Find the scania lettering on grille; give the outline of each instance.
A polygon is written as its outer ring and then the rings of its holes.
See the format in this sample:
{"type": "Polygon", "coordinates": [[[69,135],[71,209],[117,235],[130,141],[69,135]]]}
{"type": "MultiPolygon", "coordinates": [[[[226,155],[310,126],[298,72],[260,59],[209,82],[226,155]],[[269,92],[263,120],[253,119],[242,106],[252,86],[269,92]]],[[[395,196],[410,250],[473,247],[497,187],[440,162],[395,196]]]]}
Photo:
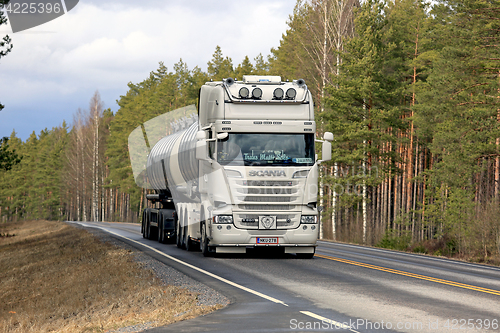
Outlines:
{"type": "Polygon", "coordinates": [[[250,171],[249,172],[249,176],[257,176],[261,177],[270,176],[278,177],[281,176],[286,177],[286,174],[284,170],[252,170],[250,171]]]}

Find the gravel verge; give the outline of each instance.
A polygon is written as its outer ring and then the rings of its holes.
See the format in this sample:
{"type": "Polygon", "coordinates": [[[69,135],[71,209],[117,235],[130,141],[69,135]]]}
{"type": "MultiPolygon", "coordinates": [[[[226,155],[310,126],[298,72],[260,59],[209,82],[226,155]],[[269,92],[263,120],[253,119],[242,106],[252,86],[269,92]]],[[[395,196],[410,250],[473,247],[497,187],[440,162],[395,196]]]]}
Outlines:
{"type": "MultiPolygon", "coordinates": [[[[144,269],[151,269],[160,280],[166,285],[172,285],[187,289],[190,291],[198,294],[197,303],[198,306],[211,306],[219,304],[226,306],[230,303],[229,299],[217,291],[195,280],[175,269],[145,254],[128,244],[120,240],[101,230],[93,228],[84,228],[103,242],[107,242],[124,249],[133,253],[135,261],[141,264],[144,269]]],[[[151,323],[146,323],[123,328],[116,330],[106,332],[109,333],[119,333],[140,332],[152,328],[151,323]]]]}

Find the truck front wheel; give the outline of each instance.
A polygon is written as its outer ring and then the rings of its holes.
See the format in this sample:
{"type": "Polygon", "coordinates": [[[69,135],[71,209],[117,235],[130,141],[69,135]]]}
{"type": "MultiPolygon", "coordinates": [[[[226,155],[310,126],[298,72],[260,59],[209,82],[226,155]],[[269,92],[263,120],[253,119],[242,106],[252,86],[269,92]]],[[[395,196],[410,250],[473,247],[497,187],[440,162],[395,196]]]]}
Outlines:
{"type": "Polygon", "coordinates": [[[208,245],[208,240],[206,232],[206,228],[205,223],[202,223],[201,227],[201,231],[200,248],[202,253],[204,257],[208,257],[212,255],[212,252],[209,246],[208,245]]]}

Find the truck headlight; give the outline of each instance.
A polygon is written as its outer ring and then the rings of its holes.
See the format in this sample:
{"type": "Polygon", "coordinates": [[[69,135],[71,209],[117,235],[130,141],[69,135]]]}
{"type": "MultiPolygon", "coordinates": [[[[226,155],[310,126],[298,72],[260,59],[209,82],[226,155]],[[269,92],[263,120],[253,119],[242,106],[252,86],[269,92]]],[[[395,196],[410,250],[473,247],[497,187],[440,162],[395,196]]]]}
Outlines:
{"type": "Polygon", "coordinates": [[[215,224],[232,224],[233,222],[233,216],[231,215],[217,215],[219,216],[215,216],[214,221],[215,224]]]}
{"type": "Polygon", "coordinates": [[[315,215],[304,215],[306,216],[301,216],[301,223],[304,224],[316,224],[317,222],[317,216],[315,215]]]}

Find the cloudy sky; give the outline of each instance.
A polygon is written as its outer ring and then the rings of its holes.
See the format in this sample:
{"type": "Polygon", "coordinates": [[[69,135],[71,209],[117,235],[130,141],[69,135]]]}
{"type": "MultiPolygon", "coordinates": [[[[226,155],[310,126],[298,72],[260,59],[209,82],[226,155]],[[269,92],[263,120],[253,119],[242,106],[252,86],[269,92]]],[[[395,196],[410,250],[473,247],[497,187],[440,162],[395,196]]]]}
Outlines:
{"type": "Polygon", "coordinates": [[[87,109],[89,101],[95,91],[99,91],[106,108],[117,110],[116,100],[127,91],[127,82],[139,83],[158,67],[158,62],[163,61],[170,71],[181,57],[191,70],[197,65],[205,71],[217,45],[221,46],[224,55],[232,58],[234,65],[239,64],[247,54],[251,60],[260,53],[267,57],[271,48],[278,46],[282,35],[287,29],[286,23],[296,2],[292,0],[254,0],[250,2],[229,0],[145,0],[141,1],[119,0],[98,1],[90,0],[80,0],[79,4],[68,13],[50,22],[31,29],[13,34],[9,24],[0,26],[0,38],[9,33],[13,41],[14,47],[11,53],[0,60],[0,102],[7,107],[0,113],[0,137],[10,135],[14,129],[22,140],[26,140],[34,130],[37,134],[43,129],[61,125],[64,119],[70,124],[77,108],[87,109]]]}

